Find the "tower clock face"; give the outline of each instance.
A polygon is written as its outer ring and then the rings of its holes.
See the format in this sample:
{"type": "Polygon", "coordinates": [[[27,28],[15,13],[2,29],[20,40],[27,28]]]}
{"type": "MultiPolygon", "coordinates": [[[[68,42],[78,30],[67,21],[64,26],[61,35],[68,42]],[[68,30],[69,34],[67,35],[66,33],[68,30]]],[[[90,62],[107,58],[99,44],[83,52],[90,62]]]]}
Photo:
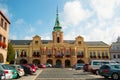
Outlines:
{"type": "Polygon", "coordinates": [[[57,32],[57,35],[60,35],[60,32],[57,32]]]}

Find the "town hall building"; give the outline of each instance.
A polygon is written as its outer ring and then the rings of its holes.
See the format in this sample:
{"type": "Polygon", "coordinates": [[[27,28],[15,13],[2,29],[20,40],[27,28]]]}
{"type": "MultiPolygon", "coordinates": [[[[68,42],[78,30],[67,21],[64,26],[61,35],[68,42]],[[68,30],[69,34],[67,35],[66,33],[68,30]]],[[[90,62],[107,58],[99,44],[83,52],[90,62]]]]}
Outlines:
{"type": "Polygon", "coordinates": [[[52,36],[52,40],[42,40],[40,36],[38,35],[33,36],[33,39],[31,40],[11,40],[10,43],[12,44],[16,54],[17,54],[16,63],[20,64],[29,63],[40,64],[44,64],[49,63],[53,65],[56,65],[64,67],[70,67],[77,63],[88,63],[92,60],[97,59],[101,60],[105,59],[106,60],[110,59],[109,48],[110,46],[102,41],[84,41],[84,38],[82,36],[78,36],[73,40],[64,40],[64,32],[62,30],[62,26],[61,28],[59,20],[58,9],[56,15],[55,26],[53,27],[52,36]]]}

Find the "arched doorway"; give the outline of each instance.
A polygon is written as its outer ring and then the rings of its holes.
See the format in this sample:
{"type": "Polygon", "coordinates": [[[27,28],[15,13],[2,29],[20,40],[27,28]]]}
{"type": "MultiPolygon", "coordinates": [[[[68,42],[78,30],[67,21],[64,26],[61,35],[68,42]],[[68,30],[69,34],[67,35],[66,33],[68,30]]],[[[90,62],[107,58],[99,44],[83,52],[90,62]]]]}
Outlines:
{"type": "Polygon", "coordinates": [[[70,67],[70,60],[65,60],[65,67],[70,67]]]}
{"type": "Polygon", "coordinates": [[[84,63],[84,61],[80,59],[80,60],[77,61],[77,63],[84,63]]]}
{"type": "Polygon", "coordinates": [[[0,54],[0,63],[3,63],[4,61],[3,56],[4,55],[0,54]]]}
{"type": "Polygon", "coordinates": [[[25,59],[21,59],[20,62],[20,64],[26,64],[27,62],[27,60],[25,59]]]}
{"type": "Polygon", "coordinates": [[[62,67],[62,63],[61,60],[58,59],[57,61],[56,59],[56,63],[55,67],[62,67]]]}
{"type": "Polygon", "coordinates": [[[47,62],[48,63],[52,65],[53,63],[51,59],[48,59],[47,62]]]}
{"type": "Polygon", "coordinates": [[[40,60],[39,59],[35,59],[31,62],[34,64],[40,64],[40,60]]]}

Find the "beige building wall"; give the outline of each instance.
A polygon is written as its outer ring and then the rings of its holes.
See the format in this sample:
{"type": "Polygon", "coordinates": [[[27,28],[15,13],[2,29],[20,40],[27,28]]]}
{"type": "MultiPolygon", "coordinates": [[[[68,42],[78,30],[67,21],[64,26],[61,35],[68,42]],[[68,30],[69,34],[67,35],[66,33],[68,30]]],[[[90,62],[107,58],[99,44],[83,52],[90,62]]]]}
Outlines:
{"type": "MultiPolygon", "coordinates": [[[[32,39],[29,44],[21,45],[17,45],[17,42],[15,45],[13,40],[13,42],[11,42],[13,45],[13,47],[17,53],[18,50],[19,57],[18,55],[17,62],[18,64],[22,64],[22,62],[20,62],[26,60],[27,63],[35,63],[34,60],[37,60],[40,64],[44,64],[49,63],[46,61],[50,60],[52,61],[52,65],[56,65],[57,63],[57,61],[61,61],[61,65],[66,68],[68,63],[69,67],[71,67],[76,64],[79,63],[89,63],[90,60],[99,59],[103,59],[107,60],[107,59],[109,60],[110,59],[109,50],[109,45],[104,44],[104,42],[99,42],[94,45],[88,44],[88,43],[84,41],[83,37],[79,36],[74,40],[72,41],[75,42],[71,44],[69,41],[62,40],[65,42],[61,43],[53,43],[52,40],[48,40],[48,41],[41,40],[41,38],[37,35],[33,37],[33,41],[32,39]],[[58,57],[54,56],[58,53],[59,49],[62,53],[63,51],[64,56],[62,57],[58,57]],[[23,57],[20,56],[22,51],[22,50],[26,51],[27,56],[23,57]],[[96,58],[91,58],[90,56],[90,52],[95,52],[96,58]],[[38,51],[40,56],[36,57],[37,56],[33,56],[34,52],[34,51],[38,51]],[[107,54],[108,58],[102,58],[102,54],[104,51],[104,55],[107,51],[107,54]],[[48,51],[51,50],[51,55],[52,56],[48,57],[48,51]],[[100,53],[101,58],[98,58],[98,53],[97,51],[101,52],[100,53]],[[83,54],[83,56],[78,55],[79,53],[80,50],[83,54]],[[68,49],[69,55],[68,57],[66,56],[67,52],[66,52],[68,49]]],[[[23,43],[25,43],[24,41],[23,39],[23,43]]]]}
{"type": "Polygon", "coordinates": [[[9,28],[10,22],[9,21],[1,11],[0,12],[0,62],[6,63],[4,62],[6,62],[7,54],[8,38],[9,28]]]}

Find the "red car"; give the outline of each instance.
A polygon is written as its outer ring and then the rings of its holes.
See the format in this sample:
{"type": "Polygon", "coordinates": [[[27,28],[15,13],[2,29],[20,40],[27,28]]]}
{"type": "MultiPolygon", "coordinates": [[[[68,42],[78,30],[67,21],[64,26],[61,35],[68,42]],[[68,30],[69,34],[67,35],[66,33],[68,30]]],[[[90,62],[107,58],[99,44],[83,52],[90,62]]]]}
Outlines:
{"type": "Polygon", "coordinates": [[[31,66],[33,72],[35,73],[36,71],[36,66],[33,64],[29,64],[27,65],[31,66]]]}
{"type": "Polygon", "coordinates": [[[45,68],[47,67],[43,64],[39,64],[38,67],[39,68],[45,68]]]}
{"type": "Polygon", "coordinates": [[[83,67],[83,70],[87,72],[91,71],[90,65],[89,64],[85,64],[83,67]]]}

